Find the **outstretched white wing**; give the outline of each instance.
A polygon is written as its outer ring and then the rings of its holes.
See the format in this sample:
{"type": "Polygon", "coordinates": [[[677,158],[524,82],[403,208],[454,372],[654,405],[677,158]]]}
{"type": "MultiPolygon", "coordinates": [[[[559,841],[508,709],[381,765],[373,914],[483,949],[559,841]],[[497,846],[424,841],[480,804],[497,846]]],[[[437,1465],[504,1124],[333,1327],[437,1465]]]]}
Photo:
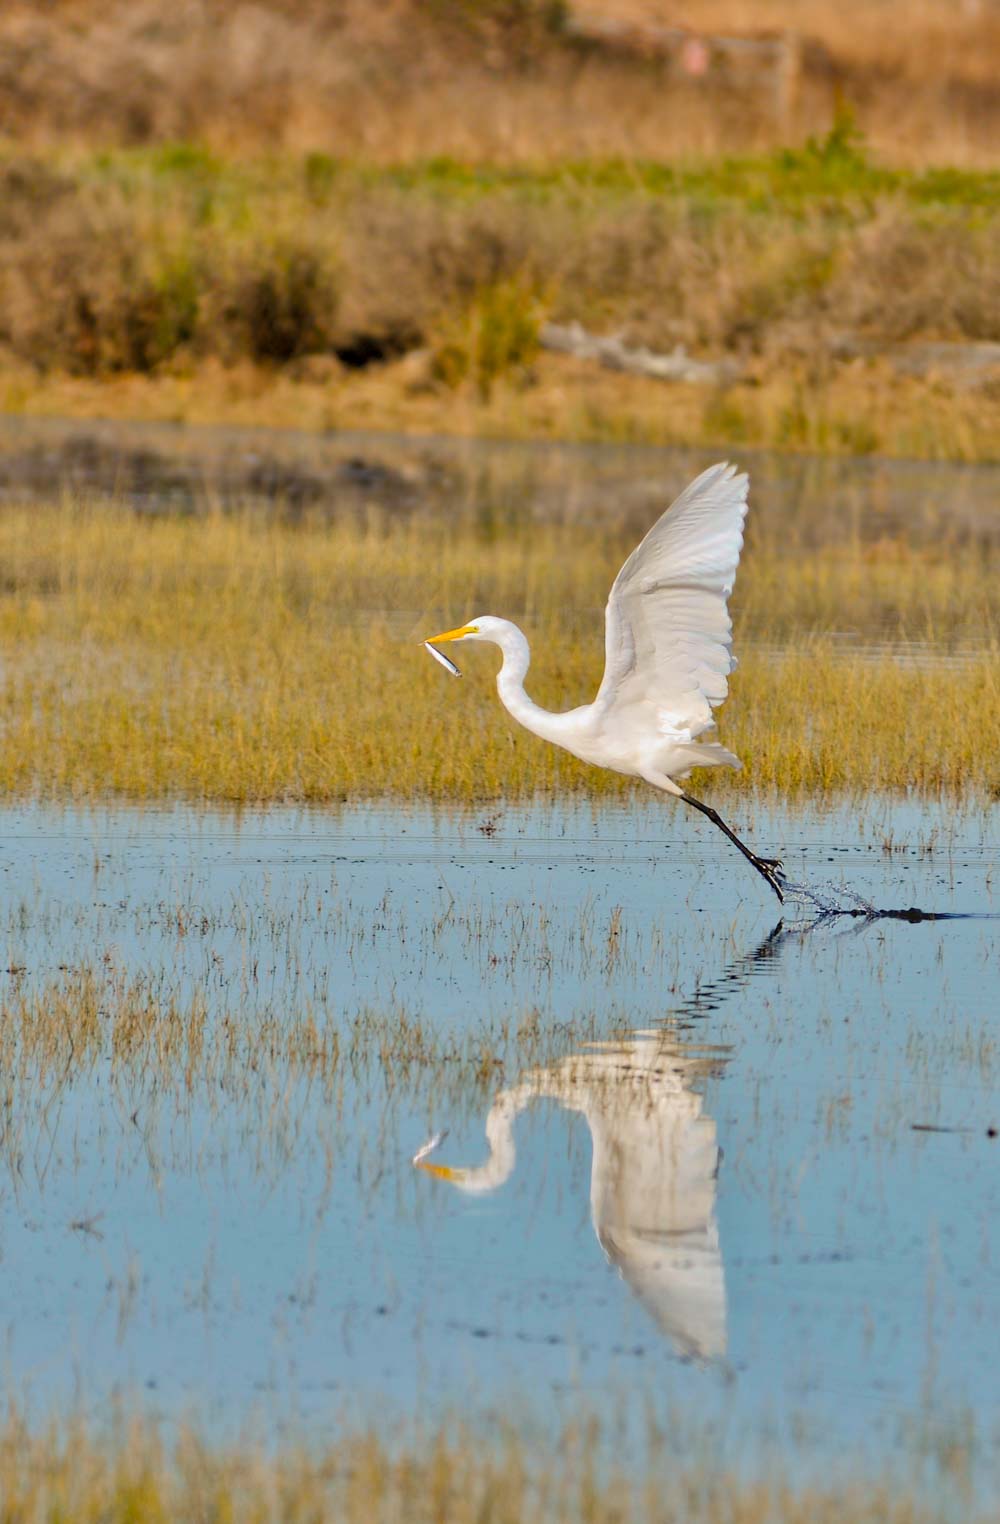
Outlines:
{"type": "Polygon", "coordinates": [[[664,735],[683,734],[692,739],[712,725],[712,708],[724,700],[728,691],[727,679],[736,662],[731,654],[732,628],[727,606],[743,542],[743,525],[747,510],[748,477],[726,463],[713,466],[696,478],[664,513],[623,565],[612,587],[606,609],[606,668],[594,707],[625,720],[627,711],[639,706],[644,726],[653,725],[664,735]]]}

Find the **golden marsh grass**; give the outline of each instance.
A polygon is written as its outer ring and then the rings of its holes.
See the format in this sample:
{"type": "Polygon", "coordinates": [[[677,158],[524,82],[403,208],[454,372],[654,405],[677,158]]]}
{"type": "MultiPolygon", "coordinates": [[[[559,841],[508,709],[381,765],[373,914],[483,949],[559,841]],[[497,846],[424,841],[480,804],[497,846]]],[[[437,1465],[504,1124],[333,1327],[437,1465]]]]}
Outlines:
{"type": "MultiPolygon", "coordinates": [[[[494,538],[458,523],[288,523],[256,511],[183,518],[137,516],[123,508],[66,502],[6,509],[0,519],[0,644],[4,673],[0,782],[8,796],[328,802],[384,796],[465,801],[568,790],[598,794],[630,788],[628,781],[588,768],[514,728],[500,709],[491,679],[492,655],[462,651],[465,680],[456,685],[419,649],[419,639],[474,614],[493,610],[523,622],[535,652],[528,687],[542,704],[568,708],[594,692],[603,662],[602,606],[608,585],[630,545],[618,532],[554,527],[509,530],[494,538]]],[[[989,795],[1000,785],[1000,690],[995,553],[968,545],[916,550],[901,543],[811,549],[752,537],[733,600],[740,667],[720,717],[722,737],[746,761],[743,774],[711,777],[711,788],[770,791],[908,789],[989,795]],[[917,661],[903,661],[887,642],[920,642],[917,661]],[[835,637],[841,632],[871,645],[854,651],[835,637]]]]}
{"type": "Polygon", "coordinates": [[[4,1519],[14,1524],[50,1524],[57,1519],[89,1524],[219,1524],[242,1518],[261,1524],[317,1524],[323,1520],[423,1524],[561,1524],[629,1524],[840,1524],[926,1524],[955,1515],[904,1485],[848,1479],[831,1488],[795,1485],[780,1478],[748,1483],[707,1460],[679,1459],[668,1436],[652,1441],[653,1460],[627,1471],[615,1464],[602,1470],[596,1456],[603,1426],[586,1419],[555,1433],[551,1447],[523,1440],[513,1425],[501,1423],[488,1442],[459,1422],[396,1444],[362,1429],[314,1446],[287,1441],[266,1450],[251,1443],[214,1444],[190,1424],[170,1443],[153,1424],[120,1418],[105,1435],[82,1423],[33,1425],[14,1407],[0,1433],[0,1486],[4,1519]]]}

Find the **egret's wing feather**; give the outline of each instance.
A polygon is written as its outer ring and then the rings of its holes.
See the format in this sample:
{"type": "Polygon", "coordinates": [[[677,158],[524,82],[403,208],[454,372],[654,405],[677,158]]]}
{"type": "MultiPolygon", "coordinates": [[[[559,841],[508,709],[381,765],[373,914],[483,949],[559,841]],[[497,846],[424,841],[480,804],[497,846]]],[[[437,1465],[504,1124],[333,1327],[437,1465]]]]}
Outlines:
{"type": "Polygon", "coordinates": [[[656,725],[667,734],[674,730],[696,736],[712,724],[712,709],[728,695],[727,677],[735,664],[731,654],[732,628],[727,606],[743,542],[743,525],[747,510],[748,477],[726,463],[708,468],[673,502],[625,562],[612,587],[606,609],[606,668],[596,702],[606,713],[638,704],[653,706],[656,725]]]}

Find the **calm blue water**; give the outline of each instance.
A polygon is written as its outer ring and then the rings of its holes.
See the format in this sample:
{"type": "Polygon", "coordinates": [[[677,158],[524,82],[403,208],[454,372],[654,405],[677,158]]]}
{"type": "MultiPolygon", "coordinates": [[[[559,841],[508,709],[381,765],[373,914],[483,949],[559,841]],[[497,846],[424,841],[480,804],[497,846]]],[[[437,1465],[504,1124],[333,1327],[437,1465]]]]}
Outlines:
{"type": "MultiPolygon", "coordinates": [[[[1,863],[4,1003],[91,966],[108,987],[141,975],[158,997],[205,1003],[214,1035],[199,1063],[137,1066],[106,1050],[53,1067],[18,1049],[0,1080],[0,1263],[5,1387],[39,1409],[100,1406],[121,1392],[169,1418],[193,1411],[222,1433],[255,1423],[321,1430],[341,1416],[527,1413],[558,1416],[584,1404],[706,1429],[749,1463],[788,1443],[822,1468],[834,1455],[904,1465],[916,1426],[977,1439],[976,1481],[990,1487],[1000,1413],[1000,1144],[998,922],[983,918],[916,924],[838,920],[810,929],[800,908],[779,921],[778,903],[709,824],[652,800],[650,806],[507,810],[500,814],[365,809],[234,817],[188,812],[4,811],[1,863]],[[345,1037],[333,1079],[288,1066],[272,1036],[307,1017],[345,1037]],[[456,1058],[451,1067],[388,1062],[380,1036],[408,1021],[456,1058]],[[418,1145],[447,1128],[429,1163],[473,1172],[450,1178],[412,1167],[418,1145]],[[235,1064],[219,1057],[224,1017],[247,1036],[235,1064]],[[506,1059],[473,1079],[471,1050],[506,1059]]],[[[983,914],[1000,910],[996,814],[883,803],[828,811],[731,807],[728,813],[760,849],[781,852],[793,879],[847,885],[881,906],[983,914]]]]}

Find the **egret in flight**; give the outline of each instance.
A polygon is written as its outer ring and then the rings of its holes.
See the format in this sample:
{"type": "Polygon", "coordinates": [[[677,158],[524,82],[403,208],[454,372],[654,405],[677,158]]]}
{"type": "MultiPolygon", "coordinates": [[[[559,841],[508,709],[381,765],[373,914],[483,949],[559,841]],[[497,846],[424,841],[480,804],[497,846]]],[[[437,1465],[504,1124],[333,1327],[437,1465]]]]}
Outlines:
{"type": "Polygon", "coordinates": [[[733,670],[732,627],[727,605],[743,543],[743,526],[747,510],[748,477],[726,463],[713,466],[696,478],[662,515],[622,566],[609,593],[605,618],[606,669],[595,701],[563,713],[550,713],[533,702],[523,688],[531,657],[527,638],[513,622],[486,614],[424,642],[432,654],[457,677],[461,672],[435,645],[466,640],[491,642],[500,647],[504,659],[497,678],[499,697],[510,714],[529,730],[587,762],[642,779],[706,815],[730,839],[783,902],[785,881],[780,860],[760,857],[749,848],[710,806],[688,794],[678,783],[693,767],[740,766],[739,758],[713,739],[713,710],[727,697],[729,673],[733,670]]]}

